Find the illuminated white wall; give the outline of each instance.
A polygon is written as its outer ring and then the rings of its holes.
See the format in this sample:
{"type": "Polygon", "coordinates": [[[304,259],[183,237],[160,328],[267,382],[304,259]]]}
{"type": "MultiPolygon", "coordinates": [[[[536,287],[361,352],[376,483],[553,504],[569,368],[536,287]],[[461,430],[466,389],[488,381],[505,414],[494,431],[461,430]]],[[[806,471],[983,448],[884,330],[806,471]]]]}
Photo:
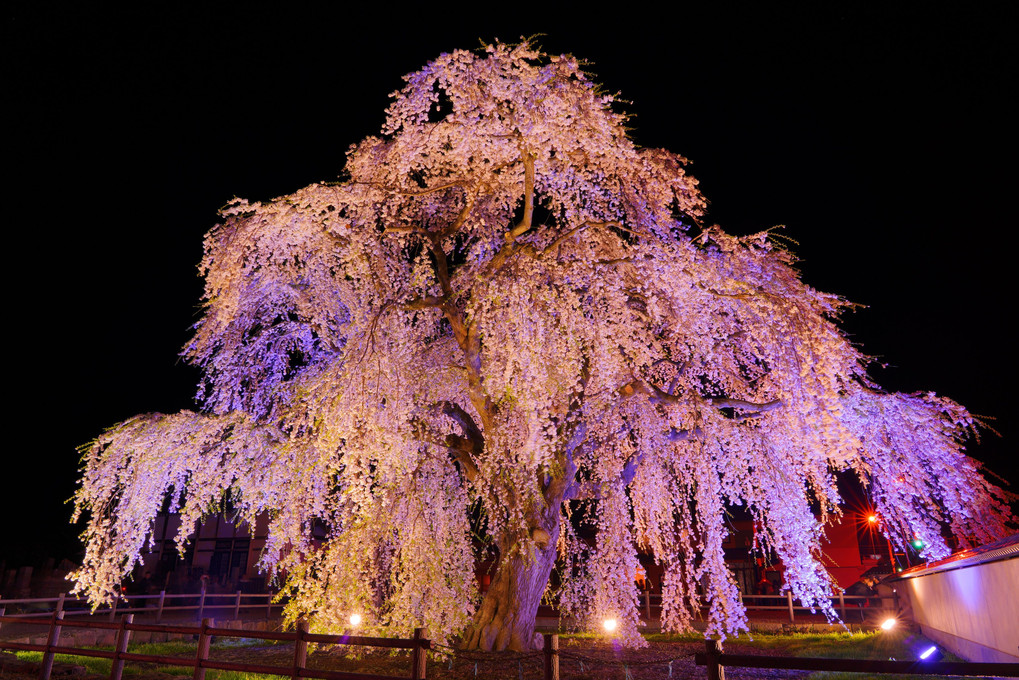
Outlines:
{"type": "Polygon", "coordinates": [[[1019,558],[1007,559],[929,573],[902,580],[900,587],[908,593],[915,622],[921,626],[923,634],[961,657],[971,661],[1019,662],[1019,558]]]}

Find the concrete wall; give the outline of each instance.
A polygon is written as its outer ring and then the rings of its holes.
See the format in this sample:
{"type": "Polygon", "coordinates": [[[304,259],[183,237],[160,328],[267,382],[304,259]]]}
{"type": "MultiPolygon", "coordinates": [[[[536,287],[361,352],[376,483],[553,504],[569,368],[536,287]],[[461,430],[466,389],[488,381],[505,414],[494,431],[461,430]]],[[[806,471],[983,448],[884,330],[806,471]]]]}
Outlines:
{"type": "Polygon", "coordinates": [[[909,596],[914,621],[921,626],[923,634],[957,655],[970,661],[1019,662],[1019,557],[938,571],[904,579],[898,584],[909,596]]]}

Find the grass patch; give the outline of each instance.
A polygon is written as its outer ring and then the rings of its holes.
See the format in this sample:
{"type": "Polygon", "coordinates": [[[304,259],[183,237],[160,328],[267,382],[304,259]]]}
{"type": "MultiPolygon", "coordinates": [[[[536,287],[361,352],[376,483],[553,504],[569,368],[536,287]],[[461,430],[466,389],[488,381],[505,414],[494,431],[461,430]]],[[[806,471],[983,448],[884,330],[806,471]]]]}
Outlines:
{"type": "MultiPolygon", "coordinates": [[[[189,640],[178,640],[165,642],[129,644],[128,651],[133,653],[186,658],[193,658],[197,651],[197,642],[189,640]]],[[[86,667],[87,673],[109,676],[112,665],[111,659],[63,654],[57,654],[54,658],[56,663],[66,663],[86,667]]],[[[184,666],[168,666],[127,662],[123,671],[125,678],[154,671],[171,675],[191,676],[194,669],[184,666]]],[[[276,676],[210,669],[205,672],[208,680],[275,680],[284,676],[276,676]]],[[[256,639],[231,638],[214,642],[211,649],[257,646],[267,646],[286,643],[256,639]]],[[[15,653],[19,659],[41,664],[43,652],[20,651],[15,653]]],[[[91,648],[113,651],[111,646],[96,646],[91,648]]]]}
{"type": "MultiPolygon", "coordinates": [[[[848,640],[840,644],[836,641],[822,641],[813,647],[805,643],[792,647],[790,653],[796,656],[820,656],[839,659],[873,659],[907,661],[917,661],[920,653],[932,645],[931,641],[919,634],[906,631],[884,632],[855,633],[852,640],[848,640]]],[[[808,677],[812,680],[885,680],[893,676],[876,674],[841,672],[813,672],[808,677]]],[[[917,680],[932,680],[946,676],[922,675],[899,676],[917,680]]],[[[945,650],[941,650],[945,661],[964,661],[945,650]]]]}
{"type": "MultiPolygon", "coordinates": [[[[108,676],[111,668],[111,660],[92,657],[85,657],[62,654],[56,654],[54,658],[55,663],[67,663],[82,666],[86,668],[89,674],[102,674],[108,676]]],[[[43,652],[23,651],[19,651],[15,653],[19,659],[37,663],[42,663],[43,652]]]]}
{"type": "Polygon", "coordinates": [[[897,638],[893,642],[891,634],[884,632],[853,632],[840,631],[827,633],[757,634],[749,635],[745,633],[730,639],[734,642],[764,649],[779,650],[791,656],[870,659],[887,659],[890,652],[901,648],[897,638]]]}
{"type": "MultiPolygon", "coordinates": [[[[766,653],[804,658],[808,657],[853,660],[883,660],[916,661],[921,652],[934,643],[919,634],[900,629],[892,631],[809,633],[776,634],[768,633],[743,634],[728,638],[722,648],[742,654],[766,653]]],[[[807,676],[810,680],[866,680],[873,679],[888,680],[897,677],[921,680],[932,680],[945,676],[917,675],[902,676],[841,672],[814,672],[807,676]]],[[[644,635],[650,643],[691,643],[703,650],[703,635],[697,633],[680,635],[662,633],[644,635]]],[[[604,637],[597,634],[587,633],[565,636],[580,639],[593,639],[604,637]]],[[[962,660],[942,649],[945,661],[962,661],[962,660]]]]}
{"type": "Polygon", "coordinates": [[[129,644],[128,650],[133,653],[170,656],[185,656],[194,657],[197,652],[197,641],[189,641],[181,640],[163,642],[135,644],[129,644]]]}
{"type": "MultiPolygon", "coordinates": [[[[919,634],[903,630],[888,631],[774,634],[741,635],[727,640],[730,646],[740,645],[742,653],[754,653],[754,649],[768,650],[790,656],[855,660],[883,660],[916,661],[921,652],[933,644],[930,640],[919,634]]],[[[897,676],[882,674],[816,671],[807,676],[811,680],[888,680],[897,676]]],[[[675,641],[699,641],[704,638],[696,636],[656,635],[648,636],[648,640],[675,641]]],[[[946,676],[920,675],[899,676],[919,680],[933,680],[946,676]]],[[[943,659],[947,661],[964,661],[942,649],[943,659]]]]}
{"type": "MultiPolygon", "coordinates": [[[[88,674],[95,674],[109,677],[113,660],[99,658],[57,654],[55,658],[55,663],[67,663],[85,667],[88,674]]],[[[210,680],[284,680],[284,676],[277,676],[208,669],[205,676],[210,680]]],[[[188,667],[178,666],[157,666],[153,669],[157,672],[185,677],[191,677],[193,669],[188,667]]],[[[129,663],[124,666],[123,677],[135,676],[152,672],[153,668],[143,668],[136,664],[129,663]]],[[[42,652],[17,652],[17,658],[38,663],[42,661],[42,652]]],[[[137,653],[157,653],[137,651],[137,653]]]]}
{"type": "MultiPolygon", "coordinates": [[[[692,632],[688,633],[647,633],[643,635],[645,639],[651,642],[693,643],[699,643],[703,646],[704,634],[697,632],[692,632]]],[[[592,637],[598,637],[598,635],[592,635],[592,637]]]]}
{"type": "MultiPolygon", "coordinates": [[[[864,659],[914,661],[920,652],[931,644],[926,638],[904,629],[890,632],[850,632],[742,635],[730,638],[724,644],[725,649],[736,653],[841,659],[864,659]]],[[[195,656],[197,645],[195,641],[186,639],[177,641],[131,645],[130,652],[189,659],[195,656]]],[[[637,660],[641,651],[656,657],[654,644],[682,644],[685,651],[703,650],[703,636],[695,633],[686,635],[650,634],[646,636],[652,647],[634,653],[637,660]]],[[[230,651],[245,647],[291,646],[288,642],[273,643],[258,639],[225,638],[214,642],[211,657],[217,658],[216,650],[228,656],[230,651]]],[[[129,662],[124,669],[125,677],[129,678],[154,671],[187,678],[194,672],[188,667],[158,666],[149,664],[141,665],[129,662]]],[[[90,674],[109,676],[111,660],[63,655],[57,655],[57,661],[85,666],[90,674]]],[[[872,678],[894,680],[895,676],[839,672],[815,672],[807,676],[812,680],[862,680],[872,678]]],[[[232,671],[221,671],[209,669],[208,680],[285,680],[285,676],[268,676],[232,671]]],[[[576,644],[595,643],[592,649],[600,649],[606,636],[595,633],[562,634],[561,639],[574,640],[576,644]]],[[[43,654],[36,652],[22,652],[17,655],[23,659],[40,662],[43,654]]],[[[375,669],[374,662],[370,672],[394,673],[385,663],[375,669]]],[[[899,676],[905,679],[914,678],[932,680],[937,676],[899,676]]],[[[398,663],[400,675],[405,672],[405,664],[403,660],[398,663]]],[[[958,660],[946,653],[945,660],[958,660]]],[[[272,652],[273,658],[281,654],[281,650],[272,652]]]]}

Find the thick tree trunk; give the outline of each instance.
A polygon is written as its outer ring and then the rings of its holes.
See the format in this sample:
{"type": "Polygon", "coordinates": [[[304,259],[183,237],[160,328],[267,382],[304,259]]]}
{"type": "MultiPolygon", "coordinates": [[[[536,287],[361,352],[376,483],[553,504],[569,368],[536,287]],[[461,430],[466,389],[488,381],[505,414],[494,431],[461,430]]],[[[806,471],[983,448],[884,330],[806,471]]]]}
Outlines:
{"type": "MultiPolygon", "coordinates": [[[[533,540],[516,545],[515,555],[500,561],[488,590],[465,638],[465,649],[477,649],[489,651],[524,651],[541,647],[535,640],[535,621],[538,607],[547,585],[556,559],[556,550],[559,528],[557,522],[554,527],[539,528],[532,532],[533,540]]],[[[506,545],[507,550],[514,550],[506,545]]]]}

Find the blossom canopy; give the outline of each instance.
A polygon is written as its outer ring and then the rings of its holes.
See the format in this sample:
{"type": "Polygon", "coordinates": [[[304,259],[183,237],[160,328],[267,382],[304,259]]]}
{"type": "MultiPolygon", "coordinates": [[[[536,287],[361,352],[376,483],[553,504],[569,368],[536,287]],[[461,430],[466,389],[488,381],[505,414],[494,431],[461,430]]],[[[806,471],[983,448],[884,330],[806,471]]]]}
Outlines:
{"type": "Polygon", "coordinates": [[[422,624],[441,640],[462,632],[467,648],[526,649],[533,644],[535,613],[557,559],[565,566],[561,608],[590,623],[612,614],[625,641],[640,645],[633,579],[641,549],[665,565],[663,624],[670,630],[688,629],[693,611],[709,606],[709,633],[745,629],[745,613],[723,556],[726,506],[745,506],[756,522],[760,549],[778,553],[795,597],[829,611],[830,578],[817,558],[825,520],[840,507],[835,475],[848,470],[862,478],[898,544],[919,535],[930,558],[947,553],[943,527],[967,542],[998,538],[1010,520],[1001,492],[986,482],[962,447],[974,419],[961,405],[932,394],[888,394],[867,379],[865,358],[835,325],[848,302],[802,283],[791,256],[766,233],[739,238],[700,223],[704,202],[680,155],[636,146],[626,137],[625,117],[570,56],[547,56],[527,43],[445,54],[413,74],[393,97],[381,133],[350,148],[344,176],[265,203],[231,202],[206,238],[204,314],[183,354],[204,371],[197,412],[140,415],[112,428],[87,448],[76,513],[88,515],[85,562],[75,576],[78,591],[102,601],[139,560],[167,497],[187,528],[224,503],[252,524],[264,512],[270,520],[261,566],[285,579],[291,617],[311,612],[316,626],[342,625],[353,611],[363,615],[362,629],[405,632],[422,624]],[[473,575],[480,531],[499,555],[491,588],[480,600],[473,575]],[[583,507],[598,530],[593,546],[579,538],[569,516],[583,507]],[[311,526],[325,527],[325,539],[312,539],[311,526]]]}

